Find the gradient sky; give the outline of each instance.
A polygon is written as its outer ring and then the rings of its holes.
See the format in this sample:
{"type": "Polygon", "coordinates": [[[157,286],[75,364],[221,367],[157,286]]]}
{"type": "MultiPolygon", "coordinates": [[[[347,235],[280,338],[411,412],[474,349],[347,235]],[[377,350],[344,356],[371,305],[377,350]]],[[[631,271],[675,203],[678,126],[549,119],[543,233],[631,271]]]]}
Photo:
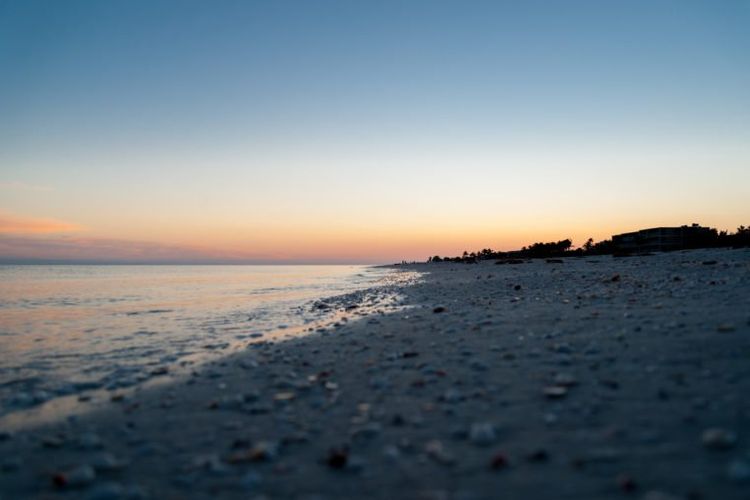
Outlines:
{"type": "Polygon", "coordinates": [[[536,241],[572,237],[575,244],[642,227],[698,222],[725,230],[750,223],[750,1],[507,2],[495,1],[68,1],[0,0],[0,257],[150,260],[233,259],[262,261],[385,262],[489,247],[509,250],[536,241]]]}

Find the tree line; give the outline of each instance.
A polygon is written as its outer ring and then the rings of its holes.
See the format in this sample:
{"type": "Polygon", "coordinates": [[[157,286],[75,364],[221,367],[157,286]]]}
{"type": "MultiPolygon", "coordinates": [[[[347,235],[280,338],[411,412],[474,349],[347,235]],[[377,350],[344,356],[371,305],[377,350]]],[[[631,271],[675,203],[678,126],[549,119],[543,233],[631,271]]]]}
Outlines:
{"type": "MultiPolygon", "coordinates": [[[[573,240],[568,238],[555,242],[539,242],[523,247],[519,250],[507,251],[497,251],[487,248],[470,252],[465,250],[461,256],[449,257],[443,257],[436,255],[428,258],[428,262],[456,262],[471,263],[484,260],[551,258],[574,256],[607,255],[618,255],[618,249],[610,238],[597,242],[590,238],[578,248],[573,248],[573,240]]],[[[735,232],[721,231],[712,228],[699,238],[693,240],[684,248],[709,248],[732,247],[737,248],[750,246],[750,227],[740,225],[735,232]]]]}

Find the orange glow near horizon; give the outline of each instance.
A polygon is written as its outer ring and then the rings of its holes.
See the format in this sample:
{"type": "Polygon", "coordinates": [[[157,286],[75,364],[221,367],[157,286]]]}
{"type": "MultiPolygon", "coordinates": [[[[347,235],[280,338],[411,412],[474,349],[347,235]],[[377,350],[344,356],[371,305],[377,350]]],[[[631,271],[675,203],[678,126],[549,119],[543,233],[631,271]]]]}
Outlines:
{"type": "Polygon", "coordinates": [[[36,235],[77,232],[85,229],[78,224],[66,222],[49,218],[22,217],[12,214],[0,213],[0,235],[36,235]]]}
{"type": "Polygon", "coordinates": [[[484,216],[467,217],[463,215],[451,217],[446,215],[432,218],[392,216],[392,221],[381,216],[378,220],[358,222],[344,219],[315,221],[309,218],[294,222],[278,220],[261,224],[249,220],[245,223],[220,221],[215,224],[207,222],[180,226],[176,222],[144,232],[136,227],[106,235],[111,238],[131,234],[135,238],[199,248],[208,248],[218,254],[240,258],[301,259],[323,260],[328,259],[360,260],[368,262],[380,262],[396,260],[421,260],[433,255],[459,255],[465,250],[470,251],[491,248],[498,250],[511,250],[540,241],[555,241],[571,237],[576,246],[581,245],[590,237],[597,241],[609,238],[614,234],[655,226],[677,226],[695,222],[720,229],[734,230],[739,224],[730,217],[700,217],[696,214],[692,217],[679,214],[650,215],[635,212],[619,218],[612,216],[603,217],[596,213],[580,214],[570,222],[562,215],[553,218],[521,213],[504,217],[484,216]]]}
{"type": "Polygon", "coordinates": [[[590,236],[597,242],[614,234],[651,226],[688,224],[696,222],[720,229],[733,230],[736,226],[724,224],[719,220],[695,220],[644,218],[641,222],[622,220],[610,223],[582,219],[574,224],[559,220],[538,220],[516,217],[512,224],[480,217],[464,223],[457,219],[449,221],[399,221],[393,224],[352,225],[319,223],[315,225],[287,224],[244,225],[210,224],[199,226],[162,225],[140,229],[134,226],[118,226],[117,231],[107,227],[84,230],[81,225],[54,220],[3,216],[0,220],[0,234],[11,241],[0,240],[0,257],[15,257],[63,259],[93,259],[102,255],[111,260],[208,261],[318,262],[324,263],[343,262],[385,263],[403,260],[424,260],[431,255],[452,256],[481,249],[514,250],[538,241],[555,241],[571,237],[575,246],[581,246],[590,236]]]}

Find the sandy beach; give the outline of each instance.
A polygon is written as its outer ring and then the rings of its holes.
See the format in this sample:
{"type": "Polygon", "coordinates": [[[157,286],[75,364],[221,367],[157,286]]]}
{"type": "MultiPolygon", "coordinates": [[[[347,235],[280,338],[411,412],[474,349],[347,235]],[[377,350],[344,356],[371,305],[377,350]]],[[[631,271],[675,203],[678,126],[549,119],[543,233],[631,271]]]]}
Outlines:
{"type": "Polygon", "coordinates": [[[687,251],[626,258],[599,257],[567,258],[555,263],[540,259],[517,264],[418,264],[398,267],[423,273],[418,283],[399,287],[401,309],[391,313],[380,309],[356,320],[357,300],[330,301],[346,317],[324,331],[291,340],[251,343],[247,349],[185,374],[155,373],[165,383],[124,395],[112,390],[108,401],[90,413],[29,429],[0,429],[0,499],[30,498],[105,499],[258,498],[277,499],[338,499],[365,498],[458,500],[508,498],[547,499],[645,498],[649,500],[750,499],[750,250],[687,251]]]}

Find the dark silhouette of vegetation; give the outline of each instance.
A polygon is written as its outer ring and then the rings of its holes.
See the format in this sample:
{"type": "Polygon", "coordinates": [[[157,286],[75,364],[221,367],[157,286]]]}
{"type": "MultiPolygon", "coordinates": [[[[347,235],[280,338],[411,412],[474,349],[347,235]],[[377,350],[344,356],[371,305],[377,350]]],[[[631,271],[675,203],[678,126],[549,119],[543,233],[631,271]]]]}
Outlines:
{"type": "Polygon", "coordinates": [[[543,243],[541,242],[532,244],[528,247],[523,247],[518,254],[522,257],[531,258],[544,258],[565,256],[569,252],[572,245],[572,239],[566,239],[557,242],[543,243]]]}
{"type": "MultiPolygon", "coordinates": [[[[564,257],[576,257],[598,255],[618,255],[623,253],[616,245],[611,238],[597,242],[590,238],[579,248],[573,248],[573,241],[569,238],[555,242],[538,242],[514,251],[496,251],[489,248],[471,252],[465,250],[461,256],[451,257],[442,257],[438,255],[429,258],[428,262],[438,263],[442,262],[475,263],[484,260],[497,260],[499,264],[513,264],[522,263],[524,259],[544,259],[564,257]]],[[[684,249],[711,248],[731,247],[735,248],[750,247],[750,228],[741,224],[733,234],[726,231],[717,231],[714,227],[702,232],[699,236],[686,241],[682,247],[684,249]]]]}
{"type": "Polygon", "coordinates": [[[738,248],[750,246],[750,227],[746,227],[742,225],[737,228],[736,233],[728,233],[726,230],[718,232],[714,229],[711,229],[712,233],[712,236],[704,241],[698,241],[696,248],[701,248],[705,246],[712,247],[729,247],[738,248]]]}

